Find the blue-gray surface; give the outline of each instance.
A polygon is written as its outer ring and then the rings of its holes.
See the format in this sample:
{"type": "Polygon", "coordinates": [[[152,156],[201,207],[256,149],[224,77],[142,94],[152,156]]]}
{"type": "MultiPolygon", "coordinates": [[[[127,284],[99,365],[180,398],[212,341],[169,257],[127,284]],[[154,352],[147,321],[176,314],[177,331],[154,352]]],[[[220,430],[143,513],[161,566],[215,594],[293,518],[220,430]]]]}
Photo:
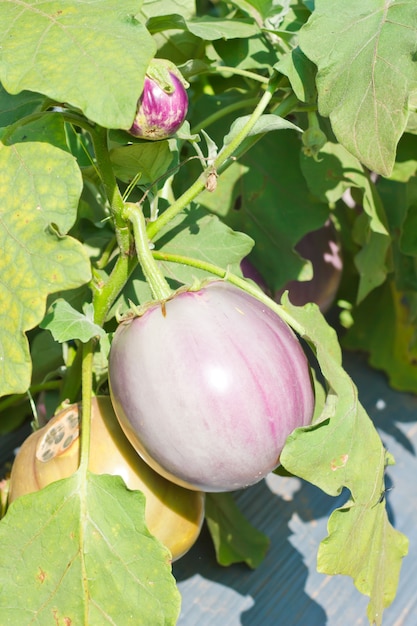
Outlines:
{"type": "MultiPolygon", "coordinates": [[[[192,550],[173,566],[183,600],[179,626],[368,626],[366,611],[368,600],[356,590],[350,578],[341,576],[331,577],[316,573],[315,567],[318,545],[326,535],[326,525],[329,514],[342,500],[329,497],[314,487],[297,479],[272,476],[259,484],[238,494],[239,505],[251,522],[270,537],[271,545],[264,562],[254,572],[243,565],[222,568],[216,564],[212,544],[205,530],[192,550]]],[[[388,510],[392,524],[410,538],[409,555],[404,559],[398,593],[392,605],[384,613],[383,626],[417,626],[417,456],[417,397],[390,389],[383,374],[370,369],[361,355],[345,353],[344,366],[358,386],[360,400],[375,423],[386,447],[395,456],[396,465],[388,467],[386,483],[393,488],[386,492],[388,510]]]]}

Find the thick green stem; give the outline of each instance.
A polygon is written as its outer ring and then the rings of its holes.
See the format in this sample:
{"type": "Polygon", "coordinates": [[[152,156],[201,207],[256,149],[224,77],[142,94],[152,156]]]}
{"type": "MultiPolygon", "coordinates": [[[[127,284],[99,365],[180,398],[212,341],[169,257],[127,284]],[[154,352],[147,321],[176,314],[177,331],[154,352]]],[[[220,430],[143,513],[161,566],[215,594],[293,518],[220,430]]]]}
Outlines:
{"type": "Polygon", "coordinates": [[[81,427],[80,458],[79,473],[87,474],[90,449],[91,418],[92,396],[93,391],[92,386],[93,364],[94,340],[92,339],[83,345],[82,380],[82,404],[81,427]]]}
{"type": "Polygon", "coordinates": [[[164,300],[168,298],[172,295],[172,291],[157,264],[152,254],[146,229],[146,225],[142,209],[139,205],[127,203],[124,212],[124,216],[131,221],[133,227],[135,242],[137,256],[145,277],[151,289],[153,297],[158,300],[164,300]]]}
{"type": "Polygon", "coordinates": [[[108,198],[115,227],[116,237],[120,252],[112,272],[105,282],[101,282],[97,275],[92,286],[93,292],[93,300],[95,315],[95,322],[102,326],[112,305],[125,284],[137,263],[132,253],[132,240],[130,227],[123,214],[125,204],[116,180],[109,154],[106,129],[98,127],[91,133],[97,166],[108,198]]]}
{"type": "Polygon", "coordinates": [[[114,267],[110,275],[105,282],[101,283],[98,277],[92,285],[93,292],[94,320],[96,324],[103,326],[106,320],[110,309],[117,297],[124,287],[131,274],[137,265],[138,262],[136,257],[129,254],[127,255],[120,253],[117,259],[114,267]]]}
{"type": "Polygon", "coordinates": [[[128,255],[131,243],[129,229],[122,215],[124,207],[124,202],[118,186],[109,154],[106,129],[98,127],[91,134],[97,165],[106,193],[109,203],[116,230],[117,241],[122,254],[128,255]]]}
{"type": "Polygon", "coordinates": [[[255,109],[240,131],[232,140],[230,143],[223,147],[219,154],[212,164],[210,164],[199,178],[165,211],[154,221],[148,224],[147,231],[149,239],[152,240],[158,232],[195,199],[205,188],[207,177],[213,170],[217,171],[230,160],[233,154],[246,138],[249,134],[257,121],[263,113],[270,102],[275,91],[280,78],[276,75],[269,83],[268,87],[264,93],[255,109]]]}

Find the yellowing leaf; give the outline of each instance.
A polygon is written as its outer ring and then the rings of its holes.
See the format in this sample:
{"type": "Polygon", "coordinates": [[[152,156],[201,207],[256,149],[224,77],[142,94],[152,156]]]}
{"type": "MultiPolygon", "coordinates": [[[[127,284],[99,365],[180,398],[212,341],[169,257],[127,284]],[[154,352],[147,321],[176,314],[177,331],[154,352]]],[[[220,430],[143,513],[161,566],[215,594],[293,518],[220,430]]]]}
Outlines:
{"type": "Polygon", "coordinates": [[[155,50],[155,45],[148,31],[135,17],[139,12],[141,4],[138,0],[103,1],[77,0],[58,1],[29,0],[23,4],[18,2],[0,2],[0,81],[9,93],[16,94],[23,90],[39,92],[59,102],[67,103],[82,110],[87,117],[105,127],[129,129],[133,121],[146,70],[155,50]]]}
{"type": "Polygon", "coordinates": [[[24,333],[38,324],[44,316],[46,298],[50,293],[77,287],[90,279],[90,263],[81,244],[65,234],[74,223],[82,184],[80,172],[75,160],[71,155],[48,144],[34,142],[0,147],[0,330],[0,395],[25,392],[30,383],[31,367],[27,338],[24,333]]]}

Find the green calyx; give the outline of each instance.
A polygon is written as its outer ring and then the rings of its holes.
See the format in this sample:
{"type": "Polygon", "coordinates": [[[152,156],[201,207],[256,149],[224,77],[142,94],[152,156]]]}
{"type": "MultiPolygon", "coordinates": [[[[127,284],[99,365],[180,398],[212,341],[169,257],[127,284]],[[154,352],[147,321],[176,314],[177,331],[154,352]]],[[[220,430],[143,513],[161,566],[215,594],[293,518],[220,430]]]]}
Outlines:
{"type": "Polygon", "coordinates": [[[172,80],[172,74],[178,78],[185,88],[189,88],[189,83],[184,78],[174,63],[165,59],[154,58],[149,65],[146,74],[152,80],[157,83],[159,87],[167,93],[171,93],[175,91],[175,86],[172,80]]]}

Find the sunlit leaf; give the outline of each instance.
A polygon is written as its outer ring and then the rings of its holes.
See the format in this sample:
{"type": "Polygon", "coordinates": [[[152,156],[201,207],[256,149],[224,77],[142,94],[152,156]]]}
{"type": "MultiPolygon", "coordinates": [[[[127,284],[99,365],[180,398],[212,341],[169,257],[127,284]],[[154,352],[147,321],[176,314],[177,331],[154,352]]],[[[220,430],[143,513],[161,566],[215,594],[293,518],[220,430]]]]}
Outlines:
{"type": "Polygon", "coordinates": [[[341,351],[334,330],[325,323],[316,306],[311,304],[301,308],[294,307],[285,299],[284,309],[295,322],[297,331],[313,346],[323,375],[329,386],[328,396],[321,419],[312,426],[296,430],[288,439],[281,456],[282,465],[290,472],[311,482],[330,495],[337,496],[345,487],[350,491],[351,499],[344,507],[333,512],[329,520],[328,529],[329,535],[321,545],[318,557],[318,570],[331,575],[342,574],[351,576],[359,590],[370,597],[369,612],[370,623],[381,623],[383,610],[390,605],[395,596],[402,559],[408,551],[408,541],[402,533],[392,528],[387,516],[383,499],[385,466],[393,460],[388,457],[377,431],[359,401],[356,386],[342,367],[341,351]]]}
{"type": "Polygon", "coordinates": [[[178,616],[180,600],[171,572],[170,555],[167,549],[149,533],[144,521],[145,501],[143,494],[129,491],[119,477],[88,474],[86,479],[77,473],[67,479],[56,482],[37,493],[21,497],[12,504],[0,525],[0,611],[3,623],[12,626],[34,623],[50,626],[58,624],[85,624],[99,626],[119,624],[125,626],[174,626],[178,616]]]}
{"type": "Polygon", "coordinates": [[[408,101],[417,84],[417,72],[414,55],[417,24],[417,7],[414,0],[405,0],[401,2],[388,2],[384,0],[352,0],[342,3],[337,0],[316,0],[315,9],[310,19],[300,32],[300,48],[318,67],[317,82],[319,110],[322,115],[330,117],[334,132],[338,140],[367,167],[388,176],[393,168],[397,143],[406,127],[408,116],[408,101]]]}
{"type": "Polygon", "coordinates": [[[81,189],[81,175],[74,158],[69,154],[46,143],[30,142],[0,147],[0,169],[1,173],[0,198],[1,241],[0,272],[2,279],[0,289],[0,307],[1,315],[0,394],[25,392],[30,383],[31,365],[27,340],[24,333],[38,324],[44,316],[47,295],[60,290],[74,288],[88,281],[90,277],[90,266],[88,258],[80,242],[65,235],[74,223],[81,189]]]}
{"type": "Polygon", "coordinates": [[[2,26],[0,34],[0,80],[7,91],[12,94],[27,90],[41,93],[58,102],[67,103],[82,110],[88,118],[106,127],[129,129],[133,121],[147,66],[155,51],[155,45],[148,31],[135,17],[139,11],[142,2],[135,0],[122,0],[116,4],[112,1],[69,0],[65,2],[58,0],[29,0],[24,4],[12,1],[0,3],[0,22],[2,26]]]}
{"type": "Polygon", "coordinates": [[[63,342],[75,339],[85,342],[96,336],[102,336],[105,334],[104,330],[93,321],[94,310],[91,304],[85,304],[86,314],[81,313],[72,307],[66,300],[59,298],[52,304],[50,309],[40,325],[43,328],[50,330],[55,340],[59,342],[63,342]]]}

